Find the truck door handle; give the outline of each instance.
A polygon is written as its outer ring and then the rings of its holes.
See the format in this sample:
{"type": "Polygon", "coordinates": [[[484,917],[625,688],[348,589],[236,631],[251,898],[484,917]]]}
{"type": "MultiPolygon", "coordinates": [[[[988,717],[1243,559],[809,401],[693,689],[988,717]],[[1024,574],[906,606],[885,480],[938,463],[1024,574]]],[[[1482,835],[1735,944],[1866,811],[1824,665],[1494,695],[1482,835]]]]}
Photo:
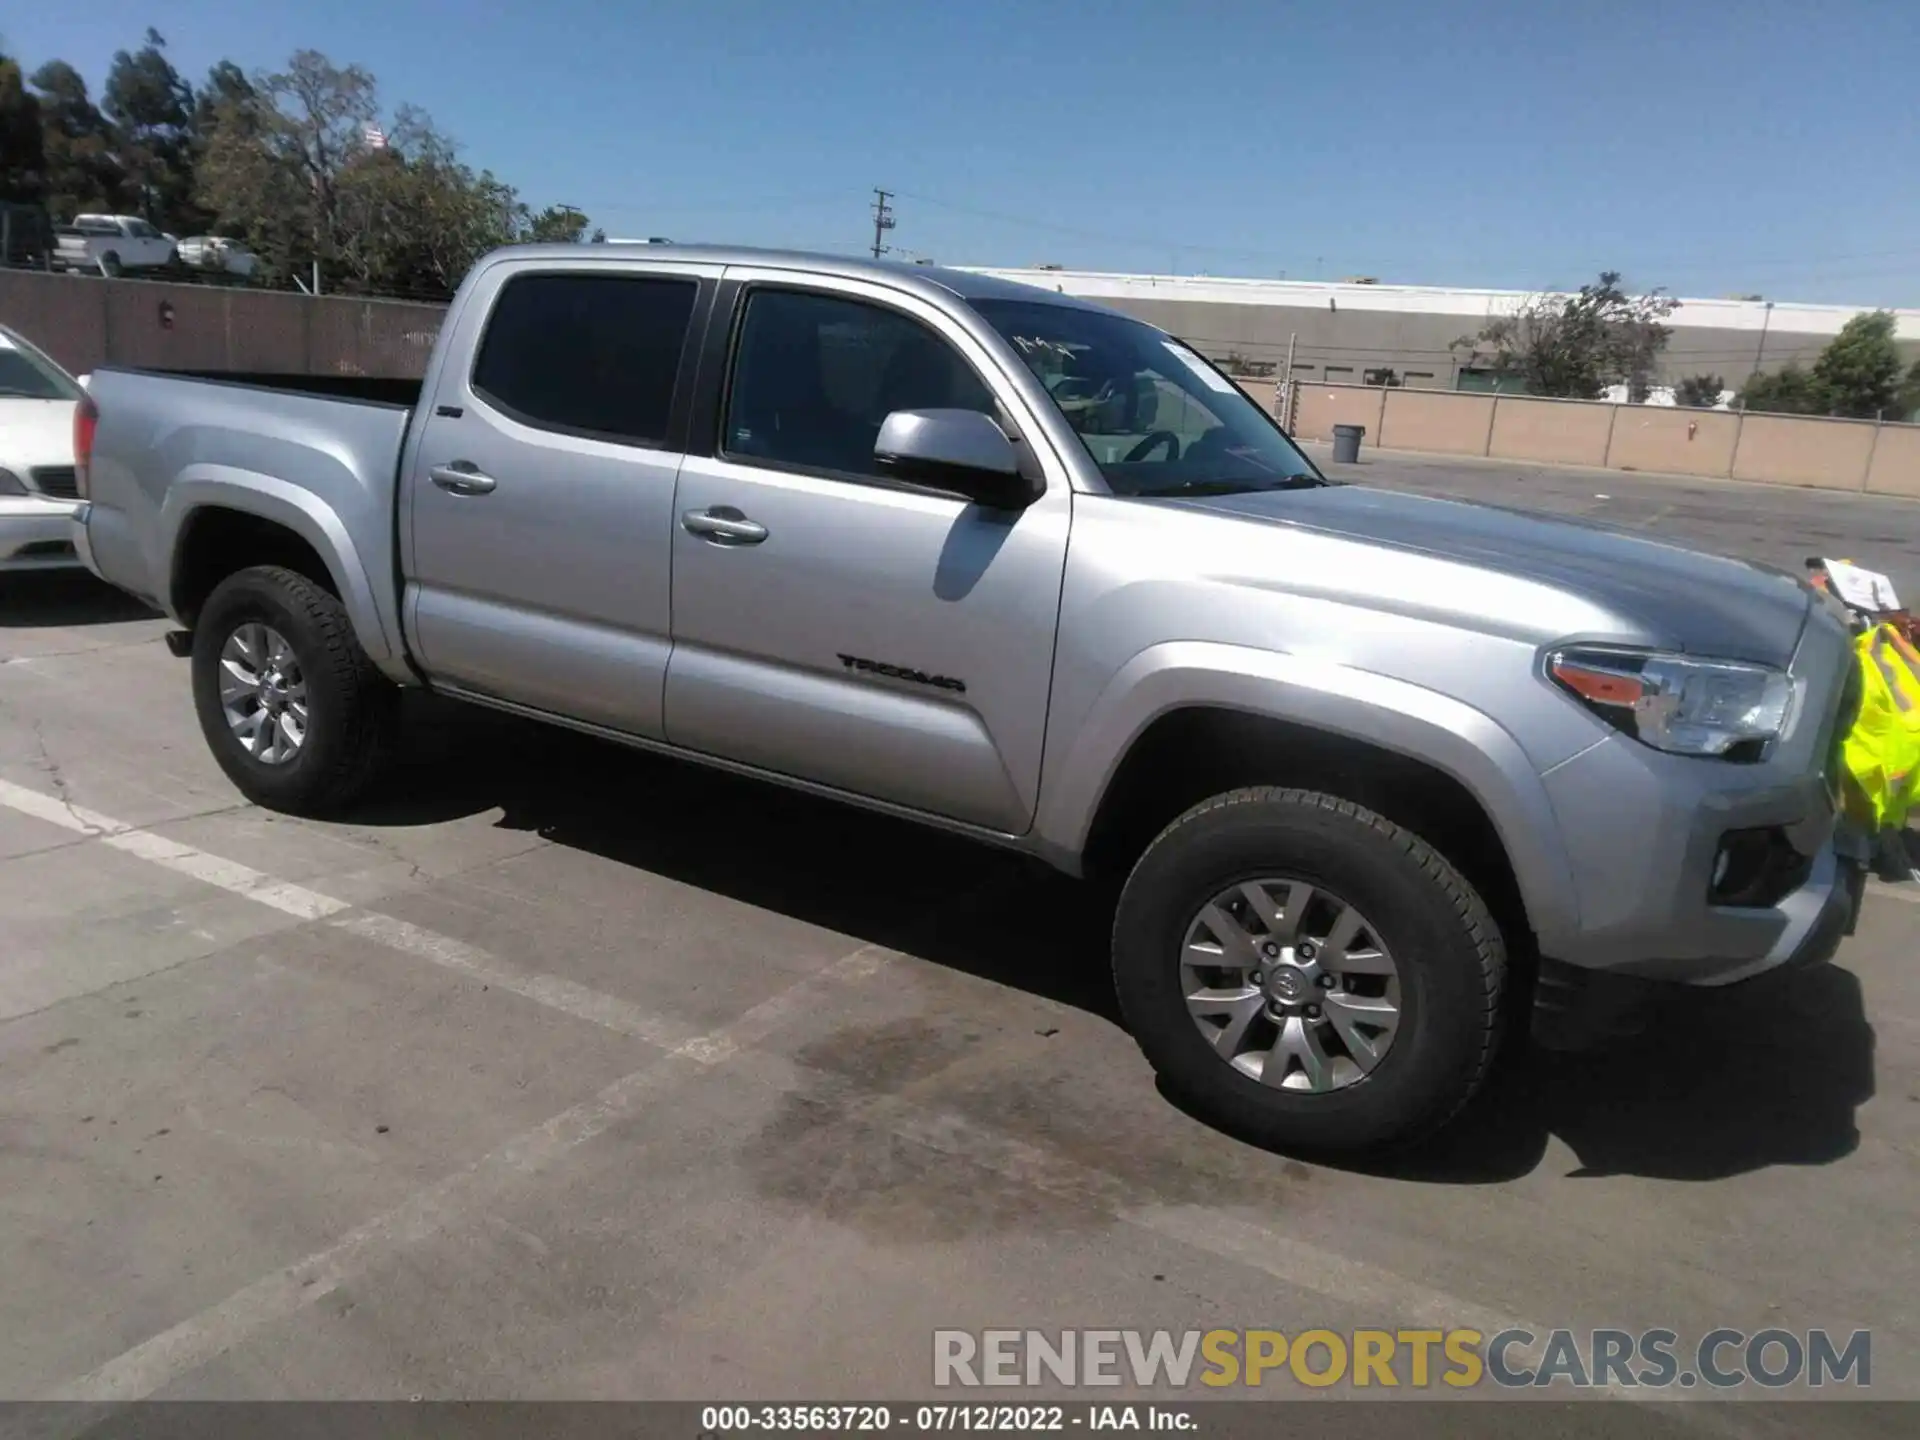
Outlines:
{"type": "Polygon", "coordinates": [[[769,533],[766,527],[748,519],[736,508],[729,506],[714,506],[704,510],[691,510],[683,514],[682,525],[689,532],[723,545],[752,545],[764,541],[769,533]]]}
{"type": "Polygon", "coordinates": [[[447,465],[430,467],[429,476],[433,483],[444,490],[457,495],[482,495],[492,492],[497,485],[495,479],[481,472],[468,462],[458,461],[447,465]]]}

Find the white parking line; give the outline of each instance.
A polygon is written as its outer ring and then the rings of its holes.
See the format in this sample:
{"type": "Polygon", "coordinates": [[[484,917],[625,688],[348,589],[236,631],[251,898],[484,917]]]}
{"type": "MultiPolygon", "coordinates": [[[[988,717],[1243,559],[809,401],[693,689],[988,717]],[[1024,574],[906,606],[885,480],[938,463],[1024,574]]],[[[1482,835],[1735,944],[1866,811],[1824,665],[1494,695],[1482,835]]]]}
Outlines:
{"type": "Polygon", "coordinates": [[[305,920],[323,918],[350,909],[347,903],[302,887],[281,882],[249,867],[167,839],[67,801],[0,779],[0,803],[28,816],[98,840],[101,844],[305,920]]]}
{"type": "Polygon", "coordinates": [[[447,936],[377,912],[361,911],[329,920],[330,925],[460,973],[573,1017],[670,1050],[698,1039],[690,1027],[668,1020],[619,998],[552,975],[515,969],[482,950],[447,936]]]}
{"type": "Polygon", "coordinates": [[[318,920],[577,1018],[670,1049],[695,1038],[691,1028],[647,1012],[630,1003],[553,976],[522,971],[464,942],[383,914],[358,909],[346,901],[306,887],[279,880],[247,866],[1,779],[0,805],[97,840],[100,844],[303,920],[318,920]]]}

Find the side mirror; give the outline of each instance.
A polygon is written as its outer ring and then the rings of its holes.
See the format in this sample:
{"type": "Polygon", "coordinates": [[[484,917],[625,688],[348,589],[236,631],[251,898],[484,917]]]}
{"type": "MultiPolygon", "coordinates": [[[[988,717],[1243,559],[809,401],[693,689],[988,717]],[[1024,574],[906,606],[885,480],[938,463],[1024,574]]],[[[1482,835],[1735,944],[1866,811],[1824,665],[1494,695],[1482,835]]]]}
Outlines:
{"type": "Polygon", "coordinates": [[[1022,510],[1036,502],[1044,492],[1044,485],[1023,475],[1014,445],[991,417],[979,411],[959,409],[924,409],[892,411],[883,422],[874,446],[874,458],[883,471],[902,480],[957,493],[978,504],[999,510],[1022,510]]]}

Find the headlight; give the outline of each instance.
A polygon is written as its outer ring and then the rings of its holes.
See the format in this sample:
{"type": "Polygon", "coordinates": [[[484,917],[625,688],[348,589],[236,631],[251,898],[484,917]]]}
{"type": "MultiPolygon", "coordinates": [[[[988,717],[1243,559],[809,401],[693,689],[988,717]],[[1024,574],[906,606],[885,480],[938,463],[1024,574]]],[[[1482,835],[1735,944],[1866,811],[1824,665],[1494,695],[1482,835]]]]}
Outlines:
{"type": "Polygon", "coordinates": [[[0,496],[20,496],[28,494],[26,486],[14,472],[0,467],[0,496]]]}
{"type": "Polygon", "coordinates": [[[1769,666],[1740,662],[1697,659],[1680,655],[1570,646],[1547,656],[1547,674],[1556,684],[1610,724],[1654,748],[1677,754],[1756,761],[1787,725],[1797,687],[1790,675],[1769,666]]]}

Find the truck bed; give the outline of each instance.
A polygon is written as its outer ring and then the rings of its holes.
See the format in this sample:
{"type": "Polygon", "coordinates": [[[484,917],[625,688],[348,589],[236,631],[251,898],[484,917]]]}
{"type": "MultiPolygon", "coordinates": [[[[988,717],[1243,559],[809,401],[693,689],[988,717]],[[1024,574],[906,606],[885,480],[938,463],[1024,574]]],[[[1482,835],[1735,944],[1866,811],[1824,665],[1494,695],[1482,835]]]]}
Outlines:
{"type": "Polygon", "coordinates": [[[279,525],[306,539],[316,553],[338,557],[343,572],[333,577],[370,654],[379,662],[400,652],[395,575],[396,483],[402,446],[421,383],[417,380],[256,372],[144,370],[109,366],[92,371],[88,390],[100,416],[87,496],[92,508],[87,530],[95,564],[107,580],[173,613],[170,578],[179,574],[196,526],[252,517],[279,525]]]}

